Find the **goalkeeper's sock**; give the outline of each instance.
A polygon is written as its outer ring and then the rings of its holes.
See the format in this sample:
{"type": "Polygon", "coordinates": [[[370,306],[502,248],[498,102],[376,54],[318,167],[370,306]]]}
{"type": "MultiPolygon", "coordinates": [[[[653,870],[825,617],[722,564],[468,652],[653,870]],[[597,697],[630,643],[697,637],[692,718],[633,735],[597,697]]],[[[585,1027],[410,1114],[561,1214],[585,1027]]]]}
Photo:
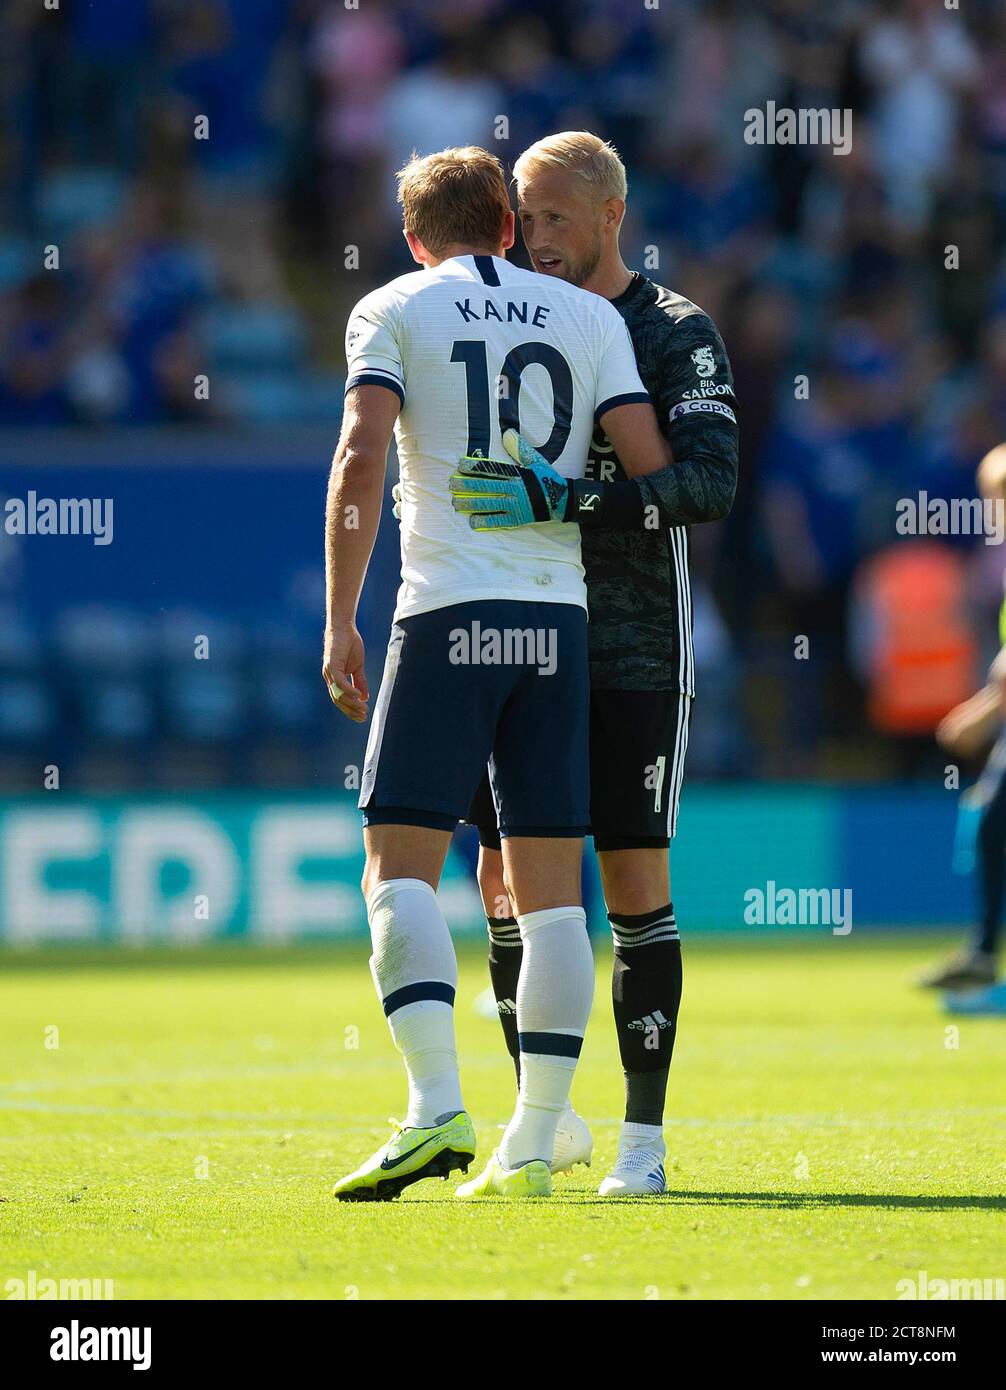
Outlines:
{"type": "Polygon", "coordinates": [[[673,1051],[682,987],[681,948],[673,905],[639,915],[608,914],[614,941],[612,1002],[625,1083],[626,1107],[626,1123],[658,1128],[662,1124],[669,1070],[673,1051]]]}
{"type": "Polygon", "coordinates": [[[487,917],[490,944],[489,953],[489,970],[501,1026],[508,1051],[514,1063],[518,1087],[520,1082],[520,1053],[516,1009],[517,990],[523,956],[523,950],[517,918],[511,917],[487,917]]]}
{"type": "Polygon", "coordinates": [[[626,1121],[621,1128],[618,1146],[620,1152],[633,1148],[644,1148],[651,1151],[658,1149],[663,1151],[664,1143],[662,1125],[651,1125],[626,1121]]]}
{"type": "Polygon", "coordinates": [[[594,966],[583,908],[570,905],[517,916],[524,950],[516,997],[521,1076],[517,1106],[499,1147],[500,1162],[509,1169],[536,1159],[552,1161],[557,1123],[566,1105],[590,1010],[594,983],[594,966]]]}
{"type": "Polygon", "coordinates": [[[366,899],[373,946],[371,970],[396,1046],[403,1056],[409,1081],[409,1103],[404,1125],[426,1127],[442,1122],[463,1108],[455,1042],[453,1006],[457,983],[457,963],[451,936],[432,886],[418,879],[398,879],[381,882],[366,899]]]}

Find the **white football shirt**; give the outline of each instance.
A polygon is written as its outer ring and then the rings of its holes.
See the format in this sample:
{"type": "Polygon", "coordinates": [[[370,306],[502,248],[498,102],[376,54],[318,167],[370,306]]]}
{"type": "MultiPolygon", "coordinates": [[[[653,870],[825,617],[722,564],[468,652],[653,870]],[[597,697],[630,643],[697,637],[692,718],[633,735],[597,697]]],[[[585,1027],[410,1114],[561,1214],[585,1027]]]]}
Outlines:
{"type": "Polygon", "coordinates": [[[554,521],[510,530],[477,533],[452,506],[447,480],[464,454],[507,459],[501,434],[515,427],[566,477],[582,477],[596,420],[615,404],[650,400],[639,376],[626,324],[607,300],[557,279],[518,268],[499,257],[464,255],[400,277],[359,300],[346,330],[347,387],[377,383],[396,391],[403,403],[395,428],[400,471],[402,578],[395,619],[466,601],[504,599],[572,603],[587,607],[578,526],[554,521]]]}

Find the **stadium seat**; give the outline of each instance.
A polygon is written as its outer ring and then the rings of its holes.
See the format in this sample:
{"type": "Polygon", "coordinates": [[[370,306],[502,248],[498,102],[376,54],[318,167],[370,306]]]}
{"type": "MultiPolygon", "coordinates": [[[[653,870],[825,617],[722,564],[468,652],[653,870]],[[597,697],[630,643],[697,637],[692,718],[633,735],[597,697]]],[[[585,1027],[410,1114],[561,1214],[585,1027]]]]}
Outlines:
{"type": "Polygon", "coordinates": [[[308,637],[285,625],[264,625],[253,635],[250,644],[250,664],[255,711],[263,736],[303,734],[319,724],[330,708],[319,674],[319,645],[316,633],[308,637]]]}
{"type": "Polygon", "coordinates": [[[141,615],[128,609],[98,604],[71,606],[63,610],[54,624],[54,645],[62,681],[73,711],[75,725],[87,739],[98,743],[135,744],[151,739],[156,729],[156,697],[150,664],[151,636],[149,622],[141,615]]]}
{"type": "Polygon", "coordinates": [[[115,216],[121,206],[124,190],[123,176],[113,169],[101,167],[66,167],[52,170],[41,181],[36,198],[36,215],[40,226],[45,227],[48,239],[64,237],[83,227],[105,222],[115,216]]]}
{"type": "Polygon", "coordinates": [[[241,738],[249,721],[250,696],[243,675],[246,644],[242,630],[237,623],[194,610],[180,609],[165,613],[159,625],[160,686],[167,729],[173,739],[227,743],[241,738]],[[196,657],[196,640],[202,637],[208,639],[206,659],[196,657]]]}
{"type": "Polygon", "coordinates": [[[340,423],[343,405],[343,385],[340,377],[319,374],[296,376],[283,371],[234,371],[223,377],[221,384],[230,412],[239,419],[252,423],[340,423]]]}
{"type": "Polygon", "coordinates": [[[37,260],[35,248],[21,239],[0,237],[0,292],[14,288],[26,281],[35,271],[37,260]]]}
{"type": "Polygon", "coordinates": [[[42,676],[29,674],[19,676],[2,673],[0,677],[0,744],[16,746],[38,746],[55,732],[57,724],[57,702],[42,676]]]}
{"type": "Polygon", "coordinates": [[[203,334],[214,364],[220,372],[244,368],[297,370],[304,357],[306,349],[306,332],[298,314],[288,307],[268,304],[233,304],[223,303],[208,309],[203,322],[203,334]]]}

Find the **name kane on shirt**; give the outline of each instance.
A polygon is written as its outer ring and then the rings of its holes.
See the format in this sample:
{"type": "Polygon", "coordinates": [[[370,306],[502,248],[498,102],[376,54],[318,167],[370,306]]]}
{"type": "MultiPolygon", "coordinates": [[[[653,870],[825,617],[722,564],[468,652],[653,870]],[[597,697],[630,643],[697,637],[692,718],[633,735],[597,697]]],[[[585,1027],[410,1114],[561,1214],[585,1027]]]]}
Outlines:
{"type": "MultiPolygon", "coordinates": [[[[506,302],[506,318],[489,298],[485,300],[482,312],[473,307],[469,298],[463,301],[455,301],[455,306],[461,314],[465,322],[494,320],[500,322],[528,324],[529,305],[526,301],[519,303],[510,300],[506,302]]],[[[535,306],[533,315],[530,320],[532,326],[544,328],[551,307],[540,305],[535,306]]]]}

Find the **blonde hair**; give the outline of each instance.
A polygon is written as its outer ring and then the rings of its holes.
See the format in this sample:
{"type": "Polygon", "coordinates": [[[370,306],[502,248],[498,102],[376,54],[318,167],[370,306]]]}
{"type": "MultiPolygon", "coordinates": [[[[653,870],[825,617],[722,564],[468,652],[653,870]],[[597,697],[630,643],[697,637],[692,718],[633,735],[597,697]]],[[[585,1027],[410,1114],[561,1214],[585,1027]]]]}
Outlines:
{"type": "Polygon", "coordinates": [[[518,185],[551,170],[564,169],[577,173],[593,188],[600,199],[617,198],[625,200],[627,195],[626,168],[613,145],[586,131],[567,131],[541,139],[521,153],[514,166],[514,175],[518,185]]]}
{"type": "Polygon", "coordinates": [[[470,146],[447,149],[421,158],[415,154],[398,173],[398,200],[403,206],[404,229],[417,237],[430,252],[438,256],[451,244],[496,252],[499,248],[507,215],[511,210],[502,164],[496,157],[480,147],[470,146]]]}
{"type": "Polygon", "coordinates": [[[985,497],[1006,497],[1006,444],[1000,444],[988,452],[980,462],[977,472],[977,482],[979,490],[985,497]]]}

